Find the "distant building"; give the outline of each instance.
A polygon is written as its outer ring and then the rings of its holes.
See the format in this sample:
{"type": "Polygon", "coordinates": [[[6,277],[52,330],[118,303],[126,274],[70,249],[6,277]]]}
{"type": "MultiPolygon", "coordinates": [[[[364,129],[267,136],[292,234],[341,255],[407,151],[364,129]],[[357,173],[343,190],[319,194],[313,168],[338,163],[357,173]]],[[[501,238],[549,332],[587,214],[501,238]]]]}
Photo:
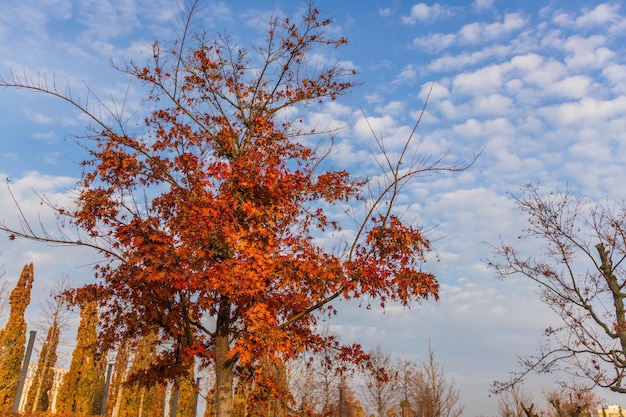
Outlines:
{"type": "Polygon", "coordinates": [[[626,417],[626,410],[622,409],[620,405],[614,404],[599,409],[591,414],[592,417],[626,417]]]}
{"type": "MultiPolygon", "coordinates": [[[[58,393],[64,377],[69,370],[57,368],[53,368],[54,373],[53,382],[53,386],[48,394],[50,403],[49,411],[53,413],[56,412],[56,402],[58,393]]],[[[20,412],[30,411],[25,409],[29,391],[33,383],[34,376],[36,371],[36,365],[29,365],[28,373],[25,382],[22,396],[19,407],[20,412]]]]}

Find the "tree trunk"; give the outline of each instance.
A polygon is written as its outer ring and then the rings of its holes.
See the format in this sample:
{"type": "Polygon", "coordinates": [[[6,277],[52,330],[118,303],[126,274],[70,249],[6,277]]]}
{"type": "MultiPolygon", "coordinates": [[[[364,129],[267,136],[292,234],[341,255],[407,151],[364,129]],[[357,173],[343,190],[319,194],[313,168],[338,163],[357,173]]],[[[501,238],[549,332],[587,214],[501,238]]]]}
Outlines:
{"type": "Polygon", "coordinates": [[[216,411],[216,417],[231,417],[233,406],[233,369],[234,361],[228,358],[228,354],[230,350],[229,341],[230,319],[230,304],[226,301],[222,301],[220,305],[219,310],[216,327],[215,352],[216,397],[215,409],[216,411]]]}

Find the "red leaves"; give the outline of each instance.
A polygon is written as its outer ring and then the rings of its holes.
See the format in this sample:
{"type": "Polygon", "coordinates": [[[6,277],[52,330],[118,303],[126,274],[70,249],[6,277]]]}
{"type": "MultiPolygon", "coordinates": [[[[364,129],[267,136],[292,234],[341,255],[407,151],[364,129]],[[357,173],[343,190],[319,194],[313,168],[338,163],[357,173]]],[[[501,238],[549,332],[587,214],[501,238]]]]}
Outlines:
{"type": "Polygon", "coordinates": [[[366,242],[358,246],[355,257],[348,265],[348,270],[354,281],[353,285],[347,288],[356,297],[366,294],[381,299],[382,306],[387,299],[407,305],[412,301],[417,301],[430,296],[438,299],[438,283],[433,274],[422,272],[418,265],[424,261],[424,252],[429,250],[429,242],[423,236],[420,230],[403,224],[396,216],[391,216],[373,219],[374,225],[367,235],[366,242]]]}

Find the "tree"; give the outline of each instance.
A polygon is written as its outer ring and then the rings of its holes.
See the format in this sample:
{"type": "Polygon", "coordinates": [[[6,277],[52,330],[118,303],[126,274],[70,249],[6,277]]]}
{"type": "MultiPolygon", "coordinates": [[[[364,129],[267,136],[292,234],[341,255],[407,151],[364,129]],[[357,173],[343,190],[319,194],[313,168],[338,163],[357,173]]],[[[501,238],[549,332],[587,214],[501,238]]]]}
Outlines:
{"type": "MultiPolygon", "coordinates": [[[[193,367],[191,368],[186,375],[180,377],[173,385],[173,392],[177,392],[177,409],[176,416],[181,417],[193,417],[194,415],[195,395],[197,390],[193,367]]],[[[173,405],[173,395],[170,399],[170,410],[173,405]]]]}
{"type": "Polygon", "coordinates": [[[367,404],[375,411],[377,417],[384,417],[399,403],[396,383],[397,383],[391,356],[388,352],[384,351],[379,344],[373,350],[368,353],[369,358],[363,373],[363,381],[364,379],[362,394],[367,404]]]}
{"type": "Polygon", "coordinates": [[[69,371],[65,376],[62,384],[59,390],[57,404],[57,413],[73,413],[85,415],[99,415],[103,396],[105,379],[98,349],[97,331],[98,315],[97,305],[95,301],[88,300],[83,303],[80,314],[80,321],[76,341],[77,345],[73,352],[69,371]]]}
{"type": "Polygon", "coordinates": [[[626,393],[623,381],[626,370],[626,310],[624,306],[626,274],[624,260],[626,256],[626,204],[619,203],[594,204],[587,199],[567,192],[542,195],[536,186],[528,186],[524,191],[524,197],[517,199],[518,208],[528,217],[529,225],[523,237],[539,238],[543,244],[540,254],[525,256],[515,246],[503,242],[494,249],[498,258],[489,264],[502,277],[521,275],[538,284],[540,300],[558,315],[562,324],[556,328],[549,327],[545,331],[546,340],[535,355],[521,359],[522,369],[514,374],[510,381],[495,382],[493,388],[496,392],[506,389],[522,380],[530,372],[548,372],[559,369],[616,392],[626,393]]]}
{"type": "Polygon", "coordinates": [[[522,389],[520,385],[512,387],[512,389],[501,393],[498,399],[498,409],[500,417],[531,417],[525,410],[529,410],[529,407],[534,407],[532,404],[532,399],[530,395],[522,389]]]}
{"type": "Polygon", "coordinates": [[[58,289],[53,291],[51,295],[52,301],[49,301],[44,309],[43,314],[49,322],[46,338],[40,352],[36,370],[33,376],[33,381],[29,390],[25,409],[33,412],[38,411],[47,411],[50,405],[49,391],[52,389],[54,381],[54,367],[57,361],[57,348],[62,328],[66,323],[67,303],[62,293],[69,283],[65,278],[60,283],[58,289]]]}
{"type": "Polygon", "coordinates": [[[6,326],[0,332],[0,410],[8,411],[12,410],[20,376],[25,350],[27,326],[24,316],[25,311],[30,302],[31,290],[34,279],[34,268],[32,263],[24,266],[16,285],[9,296],[10,312],[6,326]]]}
{"type": "Polygon", "coordinates": [[[459,403],[460,399],[460,393],[455,387],[453,380],[447,377],[441,365],[436,362],[433,348],[429,346],[428,354],[429,352],[428,360],[422,364],[421,368],[416,374],[412,396],[412,404],[415,410],[417,416],[444,417],[460,417],[463,413],[464,407],[459,403]]]}
{"type": "Polygon", "coordinates": [[[544,396],[551,409],[546,414],[550,417],[578,417],[587,416],[601,404],[603,401],[590,390],[574,384],[569,387],[564,387],[557,389],[545,391],[544,396]]]}
{"type": "Polygon", "coordinates": [[[364,411],[359,400],[356,396],[355,392],[348,383],[346,379],[343,378],[339,386],[340,394],[339,396],[333,405],[332,410],[332,415],[336,417],[364,417],[364,411]]]}
{"type": "Polygon", "coordinates": [[[127,404],[123,404],[123,399],[126,395],[125,385],[128,371],[131,353],[130,354],[132,340],[124,340],[118,347],[115,353],[115,359],[112,371],[108,395],[107,394],[106,415],[113,417],[119,417],[121,412],[126,409],[127,404]]]}
{"type": "Polygon", "coordinates": [[[133,352],[130,366],[126,372],[128,360],[120,361],[125,363],[124,371],[124,380],[121,380],[117,390],[115,404],[112,414],[113,417],[130,417],[163,416],[165,410],[166,386],[162,384],[145,384],[129,378],[129,376],[137,375],[141,372],[149,368],[152,361],[156,360],[157,355],[156,334],[151,334],[131,343],[131,349],[133,352]]]}
{"type": "Polygon", "coordinates": [[[346,369],[346,364],[340,359],[340,352],[330,348],[325,348],[320,351],[304,355],[287,363],[286,382],[294,399],[293,408],[302,415],[314,414],[325,415],[330,412],[337,401],[339,391],[352,369],[346,369]]]}
{"type": "MultiPolygon", "coordinates": [[[[332,343],[347,361],[364,357],[358,346],[345,346],[318,333],[320,319],[334,315],[333,300],[368,298],[409,307],[411,303],[439,295],[435,276],[420,269],[430,245],[419,228],[400,218],[395,207],[405,185],[425,172],[463,170],[469,165],[447,162],[447,155],[437,158],[416,156],[412,147],[415,137],[412,133],[393,159],[386,151],[383,139],[376,137],[382,172],[370,181],[351,177],[347,171],[332,169],[324,160],[332,144],[332,132],[304,128],[302,108],[335,99],[351,90],[354,71],[318,60],[321,55],[346,43],[344,38],[332,39],[324,34],[331,20],[320,20],[318,11],[310,3],[302,20],[271,18],[264,42],[246,50],[224,35],[212,40],[200,33],[191,36],[191,20],[197,3],[193,3],[180,39],[171,45],[154,44],[154,61],[147,66],[130,63],[122,69],[152,90],[146,99],[149,113],[142,131],[131,130],[126,115],[111,112],[111,121],[70,96],[35,80],[0,79],[0,86],[22,88],[56,96],[70,103],[92,120],[90,140],[82,143],[90,153],[77,192],[75,209],[50,206],[80,232],[80,238],[35,231],[24,218],[24,229],[0,227],[12,236],[94,247],[111,262],[97,265],[98,281],[83,290],[97,292],[102,314],[102,338],[108,347],[133,334],[145,335],[159,327],[160,360],[152,368],[152,381],[179,378],[197,357],[204,365],[213,364],[216,373],[215,404],[217,417],[231,416],[235,375],[265,359],[279,363],[332,343]],[[343,228],[355,221],[354,238],[345,249],[343,228]],[[320,236],[337,238],[335,246],[321,243],[320,236]],[[354,208],[352,219],[336,208],[354,208]]],[[[274,384],[275,378],[265,378],[258,383],[274,384]]],[[[279,392],[268,386],[266,392],[279,392]]]]}

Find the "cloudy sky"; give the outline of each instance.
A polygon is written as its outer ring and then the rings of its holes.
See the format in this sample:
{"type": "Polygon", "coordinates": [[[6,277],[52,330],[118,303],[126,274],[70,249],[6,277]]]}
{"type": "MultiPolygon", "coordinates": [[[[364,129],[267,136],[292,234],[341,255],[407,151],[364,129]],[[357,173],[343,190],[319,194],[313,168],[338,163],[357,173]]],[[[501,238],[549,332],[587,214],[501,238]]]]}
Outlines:
{"type": "MultiPolygon", "coordinates": [[[[356,311],[350,304],[340,305],[340,316],[330,324],[348,341],[358,341],[368,348],[381,344],[391,354],[422,362],[430,342],[438,359],[460,389],[467,416],[496,415],[496,399],[488,393],[489,384],[516,369],[516,355],[533,353],[544,328],[555,322],[548,309],[536,302],[534,287],[522,279],[498,280],[484,263],[491,255],[488,243],[517,238],[526,219],[515,209],[512,196],[527,182],[538,184],[546,191],[569,189],[597,201],[620,200],[626,196],[626,12],[618,2],[581,1],[487,0],[417,3],[405,0],[347,2],[320,0],[315,5],[334,21],[330,34],[348,37],[349,44],[331,57],[357,69],[360,86],[349,96],[311,111],[309,118],[342,125],[331,162],[360,176],[371,172],[372,135],[362,117],[365,112],[373,129],[393,147],[408,135],[432,84],[433,90],[419,134],[420,151],[436,156],[449,151],[451,160],[470,160],[475,152],[483,151],[477,162],[465,173],[429,176],[413,184],[401,203],[430,233],[437,256],[423,266],[437,275],[442,285],[440,302],[426,302],[410,310],[356,311]]],[[[109,64],[147,60],[153,39],[172,40],[178,29],[178,9],[172,0],[26,0],[4,4],[0,19],[0,76],[31,77],[84,99],[88,88],[108,103],[119,102],[127,95],[129,108],[136,107],[143,91],[109,64]]],[[[68,196],[80,173],[81,152],[70,135],[84,133],[85,120],[58,100],[22,91],[0,90],[0,178],[10,180],[12,193],[28,217],[49,226],[55,223],[34,193],[59,202],[68,196]]],[[[92,253],[57,248],[0,238],[5,277],[13,283],[25,263],[35,262],[36,290],[30,313],[34,320],[39,300],[63,274],[78,282],[90,279],[92,253]]],[[[289,0],[220,2],[206,0],[197,24],[209,33],[226,32],[245,45],[259,39],[268,14],[297,15],[305,2],[289,0]]],[[[0,186],[0,220],[14,225],[18,214],[5,185],[0,186]]],[[[551,387],[552,379],[534,378],[530,387],[551,387]]],[[[626,401],[606,392],[598,392],[609,403],[626,401]]]]}

